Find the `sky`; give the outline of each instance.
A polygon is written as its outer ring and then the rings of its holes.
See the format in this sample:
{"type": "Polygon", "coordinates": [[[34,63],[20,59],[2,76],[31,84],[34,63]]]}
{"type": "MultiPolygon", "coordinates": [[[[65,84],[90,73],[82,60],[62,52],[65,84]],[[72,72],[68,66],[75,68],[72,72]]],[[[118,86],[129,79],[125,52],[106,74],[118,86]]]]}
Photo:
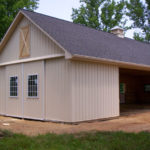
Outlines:
{"type": "MultiPolygon", "coordinates": [[[[39,8],[35,11],[37,12],[48,15],[54,17],[70,21],[72,21],[71,16],[72,12],[72,8],[79,8],[80,4],[79,1],[81,0],[40,0],[39,3],[39,8]]],[[[134,30],[128,30],[125,35],[127,37],[132,38],[134,30]]]]}

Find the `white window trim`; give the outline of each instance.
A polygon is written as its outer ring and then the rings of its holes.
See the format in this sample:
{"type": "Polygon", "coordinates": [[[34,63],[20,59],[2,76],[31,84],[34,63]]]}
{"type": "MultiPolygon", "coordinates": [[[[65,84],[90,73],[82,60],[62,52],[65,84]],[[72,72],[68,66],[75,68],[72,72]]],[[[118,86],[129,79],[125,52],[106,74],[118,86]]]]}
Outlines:
{"type": "Polygon", "coordinates": [[[18,79],[18,75],[13,75],[15,76],[9,76],[9,97],[12,98],[18,98],[19,93],[18,92],[18,84],[19,86],[18,82],[19,84],[18,79]],[[17,77],[17,96],[11,96],[10,93],[10,79],[13,77],[17,77]]]}
{"type": "Polygon", "coordinates": [[[27,98],[30,99],[38,99],[39,97],[39,75],[37,74],[28,74],[27,77],[27,98]],[[28,80],[29,76],[33,76],[36,75],[37,77],[37,96],[28,96],[28,91],[29,93],[28,89],[29,85],[28,84],[28,80]]]}

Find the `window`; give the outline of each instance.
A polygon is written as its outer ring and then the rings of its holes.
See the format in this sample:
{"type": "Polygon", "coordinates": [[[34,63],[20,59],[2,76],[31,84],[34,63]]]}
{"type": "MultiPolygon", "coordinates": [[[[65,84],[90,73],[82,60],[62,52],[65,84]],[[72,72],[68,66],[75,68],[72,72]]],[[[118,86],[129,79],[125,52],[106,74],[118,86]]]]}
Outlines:
{"type": "Polygon", "coordinates": [[[125,83],[120,83],[120,94],[125,94],[125,83]]]}
{"type": "Polygon", "coordinates": [[[144,84],[144,92],[150,92],[150,84],[146,84],[145,86],[144,84]]]}
{"type": "Polygon", "coordinates": [[[18,77],[16,76],[12,77],[10,77],[10,95],[11,97],[15,97],[18,96],[18,77]]]}
{"type": "Polygon", "coordinates": [[[37,97],[38,95],[38,76],[36,75],[29,75],[28,78],[28,97],[37,97]]]}

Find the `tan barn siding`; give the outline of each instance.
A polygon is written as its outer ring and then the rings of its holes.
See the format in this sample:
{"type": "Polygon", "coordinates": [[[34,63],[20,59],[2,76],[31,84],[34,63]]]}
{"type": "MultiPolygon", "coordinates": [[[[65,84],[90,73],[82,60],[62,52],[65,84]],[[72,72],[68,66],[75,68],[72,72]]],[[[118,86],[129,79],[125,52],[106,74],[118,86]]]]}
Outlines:
{"type": "Polygon", "coordinates": [[[6,115],[18,117],[22,117],[22,87],[21,89],[22,85],[22,81],[21,68],[21,64],[17,64],[17,65],[6,66],[6,81],[5,79],[6,85],[6,91],[5,89],[6,97],[6,115]],[[9,94],[10,90],[10,77],[12,76],[17,76],[18,78],[18,96],[16,97],[10,97],[10,92],[9,94]]]}
{"type": "Polygon", "coordinates": [[[5,112],[5,102],[6,92],[5,94],[6,88],[6,80],[5,71],[5,67],[0,67],[0,114],[3,114],[4,116],[5,112]]]}
{"type": "Polygon", "coordinates": [[[62,58],[63,59],[60,59],[46,60],[46,65],[45,69],[46,73],[46,96],[46,105],[45,103],[46,109],[46,120],[61,121],[67,122],[71,122],[72,121],[71,118],[71,92],[70,73],[70,62],[62,58]]]}
{"type": "MultiPolygon", "coordinates": [[[[0,102],[4,107],[2,111],[3,114],[10,116],[25,118],[38,119],[43,120],[44,118],[44,111],[43,113],[44,105],[43,89],[44,83],[43,85],[44,80],[43,75],[44,75],[43,70],[44,65],[43,61],[35,61],[37,62],[32,62],[28,63],[18,64],[6,66],[6,74],[5,79],[1,77],[0,76],[0,80],[5,80],[0,82],[3,82],[4,86],[3,89],[1,86],[0,90],[4,93],[2,95],[1,93],[0,102]],[[36,98],[29,98],[28,95],[27,90],[28,92],[28,75],[33,75],[36,74],[38,75],[38,97],[36,98]],[[18,78],[18,96],[16,97],[11,97],[10,94],[10,77],[12,77],[13,76],[17,76],[18,78]],[[6,111],[3,113],[4,109],[6,111]],[[5,86],[6,83],[6,88],[5,86]]],[[[0,69],[0,75],[4,70],[0,69]]],[[[3,74],[5,73],[4,71],[3,74]]]]}
{"type": "Polygon", "coordinates": [[[44,99],[43,94],[46,94],[44,93],[43,92],[43,85],[44,80],[43,75],[43,61],[38,61],[36,62],[24,63],[23,66],[23,78],[24,84],[23,82],[24,91],[23,95],[24,99],[23,110],[24,118],[43,119],[44,119],[43,108],[44,99]],[[34,98],[28,97],[28,75],[38,75],[38,94],[37,98],[34,98]]]}
{"type": "Polygon", "coordinates": [[[37,57],[49,55],[54,54],[60,54],[64,53],[58,46],[45,35],[34,25],[27,19],[25,18],[23,18],[19,25],[17,27],[10,39],[6,45],[1,53],[0,58],[0,63],[5,62],[7,62],[17,60],[19,59],[19,52],[20,32],[20,28],[25,26],[29,24],[30,26],[30,38],[31,36],[30,44],[31,50],[30,48],[31,55],[30,53],[30,58],[33,57],[37,57]]]}
{"type": "Polygon", "coordinates": [[[36,27],[32,24],[31,25],[31,57],[46,56],[46,55],[57,54],[62,54],[65,52],[60,48],[51,40],[45,35],[36,27]]]}
{"type": "Polygon", "coordinates": [[[99,64],[95,63],[79,62],[75,61],[77,62],[72,62],[72,114],[73,122],[88,120],[107,118],[112,117],[119,116],[119,72],[118,67],[110,65],[99,64]]]}

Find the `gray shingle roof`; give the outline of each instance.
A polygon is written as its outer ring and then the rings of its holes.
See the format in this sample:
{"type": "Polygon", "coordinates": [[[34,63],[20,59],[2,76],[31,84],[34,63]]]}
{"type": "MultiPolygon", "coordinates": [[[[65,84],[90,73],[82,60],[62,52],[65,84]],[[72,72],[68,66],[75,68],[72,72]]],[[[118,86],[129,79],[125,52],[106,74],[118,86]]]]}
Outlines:
{"type": "Polygon", "coordinates": [[[110,59],[120,61],[139,64],[150,65],[150,44],[140,42],[127,38],[120,38],[113,34],[101,31],[100,31],[70,22],[55,18],[41,14],[24,10],[20,10],[29,17],[32,21],[38,25],[46,32],[65,48],[65,49],[73,55],[75,55],[74,54],[100,58],[110,59]]]}

